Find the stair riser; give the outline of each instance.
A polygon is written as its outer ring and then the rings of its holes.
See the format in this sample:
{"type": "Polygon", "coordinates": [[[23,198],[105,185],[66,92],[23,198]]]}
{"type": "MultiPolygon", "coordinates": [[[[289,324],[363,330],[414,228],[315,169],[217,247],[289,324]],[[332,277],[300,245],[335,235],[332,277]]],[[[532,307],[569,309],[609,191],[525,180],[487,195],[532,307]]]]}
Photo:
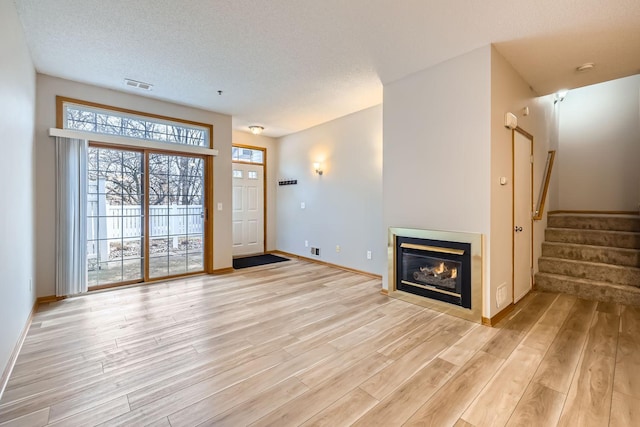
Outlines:
{"type": "Polygon", "coordinates": [[[544,291],[566,293],[585,299],[606,302],[613,302],[627,305],[640,306],[640,294],[636,292],[627,292],[617,289],[609,289],[605,287],[599,287],[585,286],[584,284],[573,282],[569,280],[562,280],[541,276],[535,276],[536,289],[544,291]]]}
{"type": "Polygon", "coordinates": [[[640,269],[636,269],[600,264],[602,265],[595,265],[584,263],[578,263],[555,258],[549,259],[540,258],[538,262],[540,272],[556,274],[592,280],[640,287],[640,269]]]}
{"type": "Polygon", "coordinates": [[[640,218],[612,217],[584,216],[560,215],[548,215],[548,227],[553,228],[562,228],[585,229],[598,230],[623,231],[640,232],[640,218]]]}
{"type": "Polygon", "coordinates": [[[623,248],[640,249],[640,234],[615,233],[609,232],[590,230],[554,229],[547,229],[545,232],[546,241],[582,244],[623,248]]]}
{"type": "Polygon", "coordinates": [[[624,250],[613,248],[580,246],[582,247],[568,246],[564,246],[561,244],[554,244],[542,243],[542,255],[546,257],[550,257],[603,263],[623,266],[640,267],[640,252],[636,251],[624,250]]]}

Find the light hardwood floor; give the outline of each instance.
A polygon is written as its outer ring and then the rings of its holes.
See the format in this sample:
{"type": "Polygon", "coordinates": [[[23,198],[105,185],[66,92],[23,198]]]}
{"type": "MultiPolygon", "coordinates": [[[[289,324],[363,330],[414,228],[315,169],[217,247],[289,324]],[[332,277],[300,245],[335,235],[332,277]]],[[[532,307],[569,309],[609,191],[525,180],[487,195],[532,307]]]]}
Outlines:
{"type": "Polygon", "coordinates": [[[380,295],[380,280],[316,264],[296,260],[248,269],[222,276],[207,276],[93,294],[40,306],[0,404],[0,426],[143,426],[258,426],[423,425],[446,426],[640,426],[640,309],[585,301],[566,295],[531,293],[495,328],[485,327],[380,295]]]}

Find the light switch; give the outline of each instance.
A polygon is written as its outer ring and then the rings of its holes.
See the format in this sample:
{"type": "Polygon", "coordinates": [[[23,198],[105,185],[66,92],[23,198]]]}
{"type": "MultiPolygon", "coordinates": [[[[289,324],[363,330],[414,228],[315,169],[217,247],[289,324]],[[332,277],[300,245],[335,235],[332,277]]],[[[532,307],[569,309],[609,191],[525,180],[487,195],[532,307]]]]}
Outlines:
{"type": "Polygon", "coordinates": [[[301,202],[300,204],[300,208],[303,209],[307,208],[306,207],[306,206],[305,202],[301,202]]]}
{"type": "Polygon", "coordinates": [[[218,211],[222,211],[223,209],[223,204],[220,202],[218,202],[217,205],[217,209],[218,211]]]}

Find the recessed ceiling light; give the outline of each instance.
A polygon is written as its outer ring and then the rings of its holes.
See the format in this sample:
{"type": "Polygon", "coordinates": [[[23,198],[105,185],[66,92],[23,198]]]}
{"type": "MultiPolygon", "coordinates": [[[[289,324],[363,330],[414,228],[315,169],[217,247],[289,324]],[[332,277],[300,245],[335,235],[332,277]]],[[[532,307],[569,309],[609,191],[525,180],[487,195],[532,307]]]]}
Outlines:
{"type": "Polygon", "coordinates": [[[151,91],[153,87],[153,85],[152,84],[134,80],[132,79],[125,78],[124,81],[125,85],[129,87],[137,88],[142,90],[151,91]]]}
{"type": "Polygon", "coordinates": [[[261,134],[264,129],[264,127],[256,125],[251,125],[253,126],[249,126],[250,131],[255,135],[257,135],[261,134]]]}
{"type": "Polygon", "coordinates": [[[588,62],[576,67],[576,71],[580,72],[584,72],[592,70],[595,66],[595,64],[591,62],[588,62]]]}

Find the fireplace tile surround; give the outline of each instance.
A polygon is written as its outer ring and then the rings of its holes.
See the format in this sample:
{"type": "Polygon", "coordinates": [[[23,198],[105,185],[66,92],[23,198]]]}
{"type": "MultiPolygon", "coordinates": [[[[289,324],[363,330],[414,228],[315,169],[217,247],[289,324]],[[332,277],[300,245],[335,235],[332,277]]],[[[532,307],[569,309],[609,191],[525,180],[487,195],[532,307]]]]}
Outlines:
{"type": "Polygon", "coordinates": [[[388,237],[388,295],[412,303],[479,323],[482,321],[483,255],[483,238],[481,234],[473,233],[390,227],[388,237]],[[409,277],[403,276],[402,270],[399,277],[397,268],[404,269],[397,263],[401,263],[404,255],[397,251],[406,251],[408,247],[408,259],[419,258],[426,254],[422,269],[414,265],[409,277]],[[452,268],[462,263],[465,251],[469,262],[463,269],[452,268]],[[469,281],[470,289],[465,290],[460,287],[465,280],[469,281]],[[442,274],[443,279],[438,280],[432,270],[442,274]],[[443,258],[441,265],[432,264],[437,258],[443,258]],[[442,256],[442,252],[454,254],[442,256]]]}

